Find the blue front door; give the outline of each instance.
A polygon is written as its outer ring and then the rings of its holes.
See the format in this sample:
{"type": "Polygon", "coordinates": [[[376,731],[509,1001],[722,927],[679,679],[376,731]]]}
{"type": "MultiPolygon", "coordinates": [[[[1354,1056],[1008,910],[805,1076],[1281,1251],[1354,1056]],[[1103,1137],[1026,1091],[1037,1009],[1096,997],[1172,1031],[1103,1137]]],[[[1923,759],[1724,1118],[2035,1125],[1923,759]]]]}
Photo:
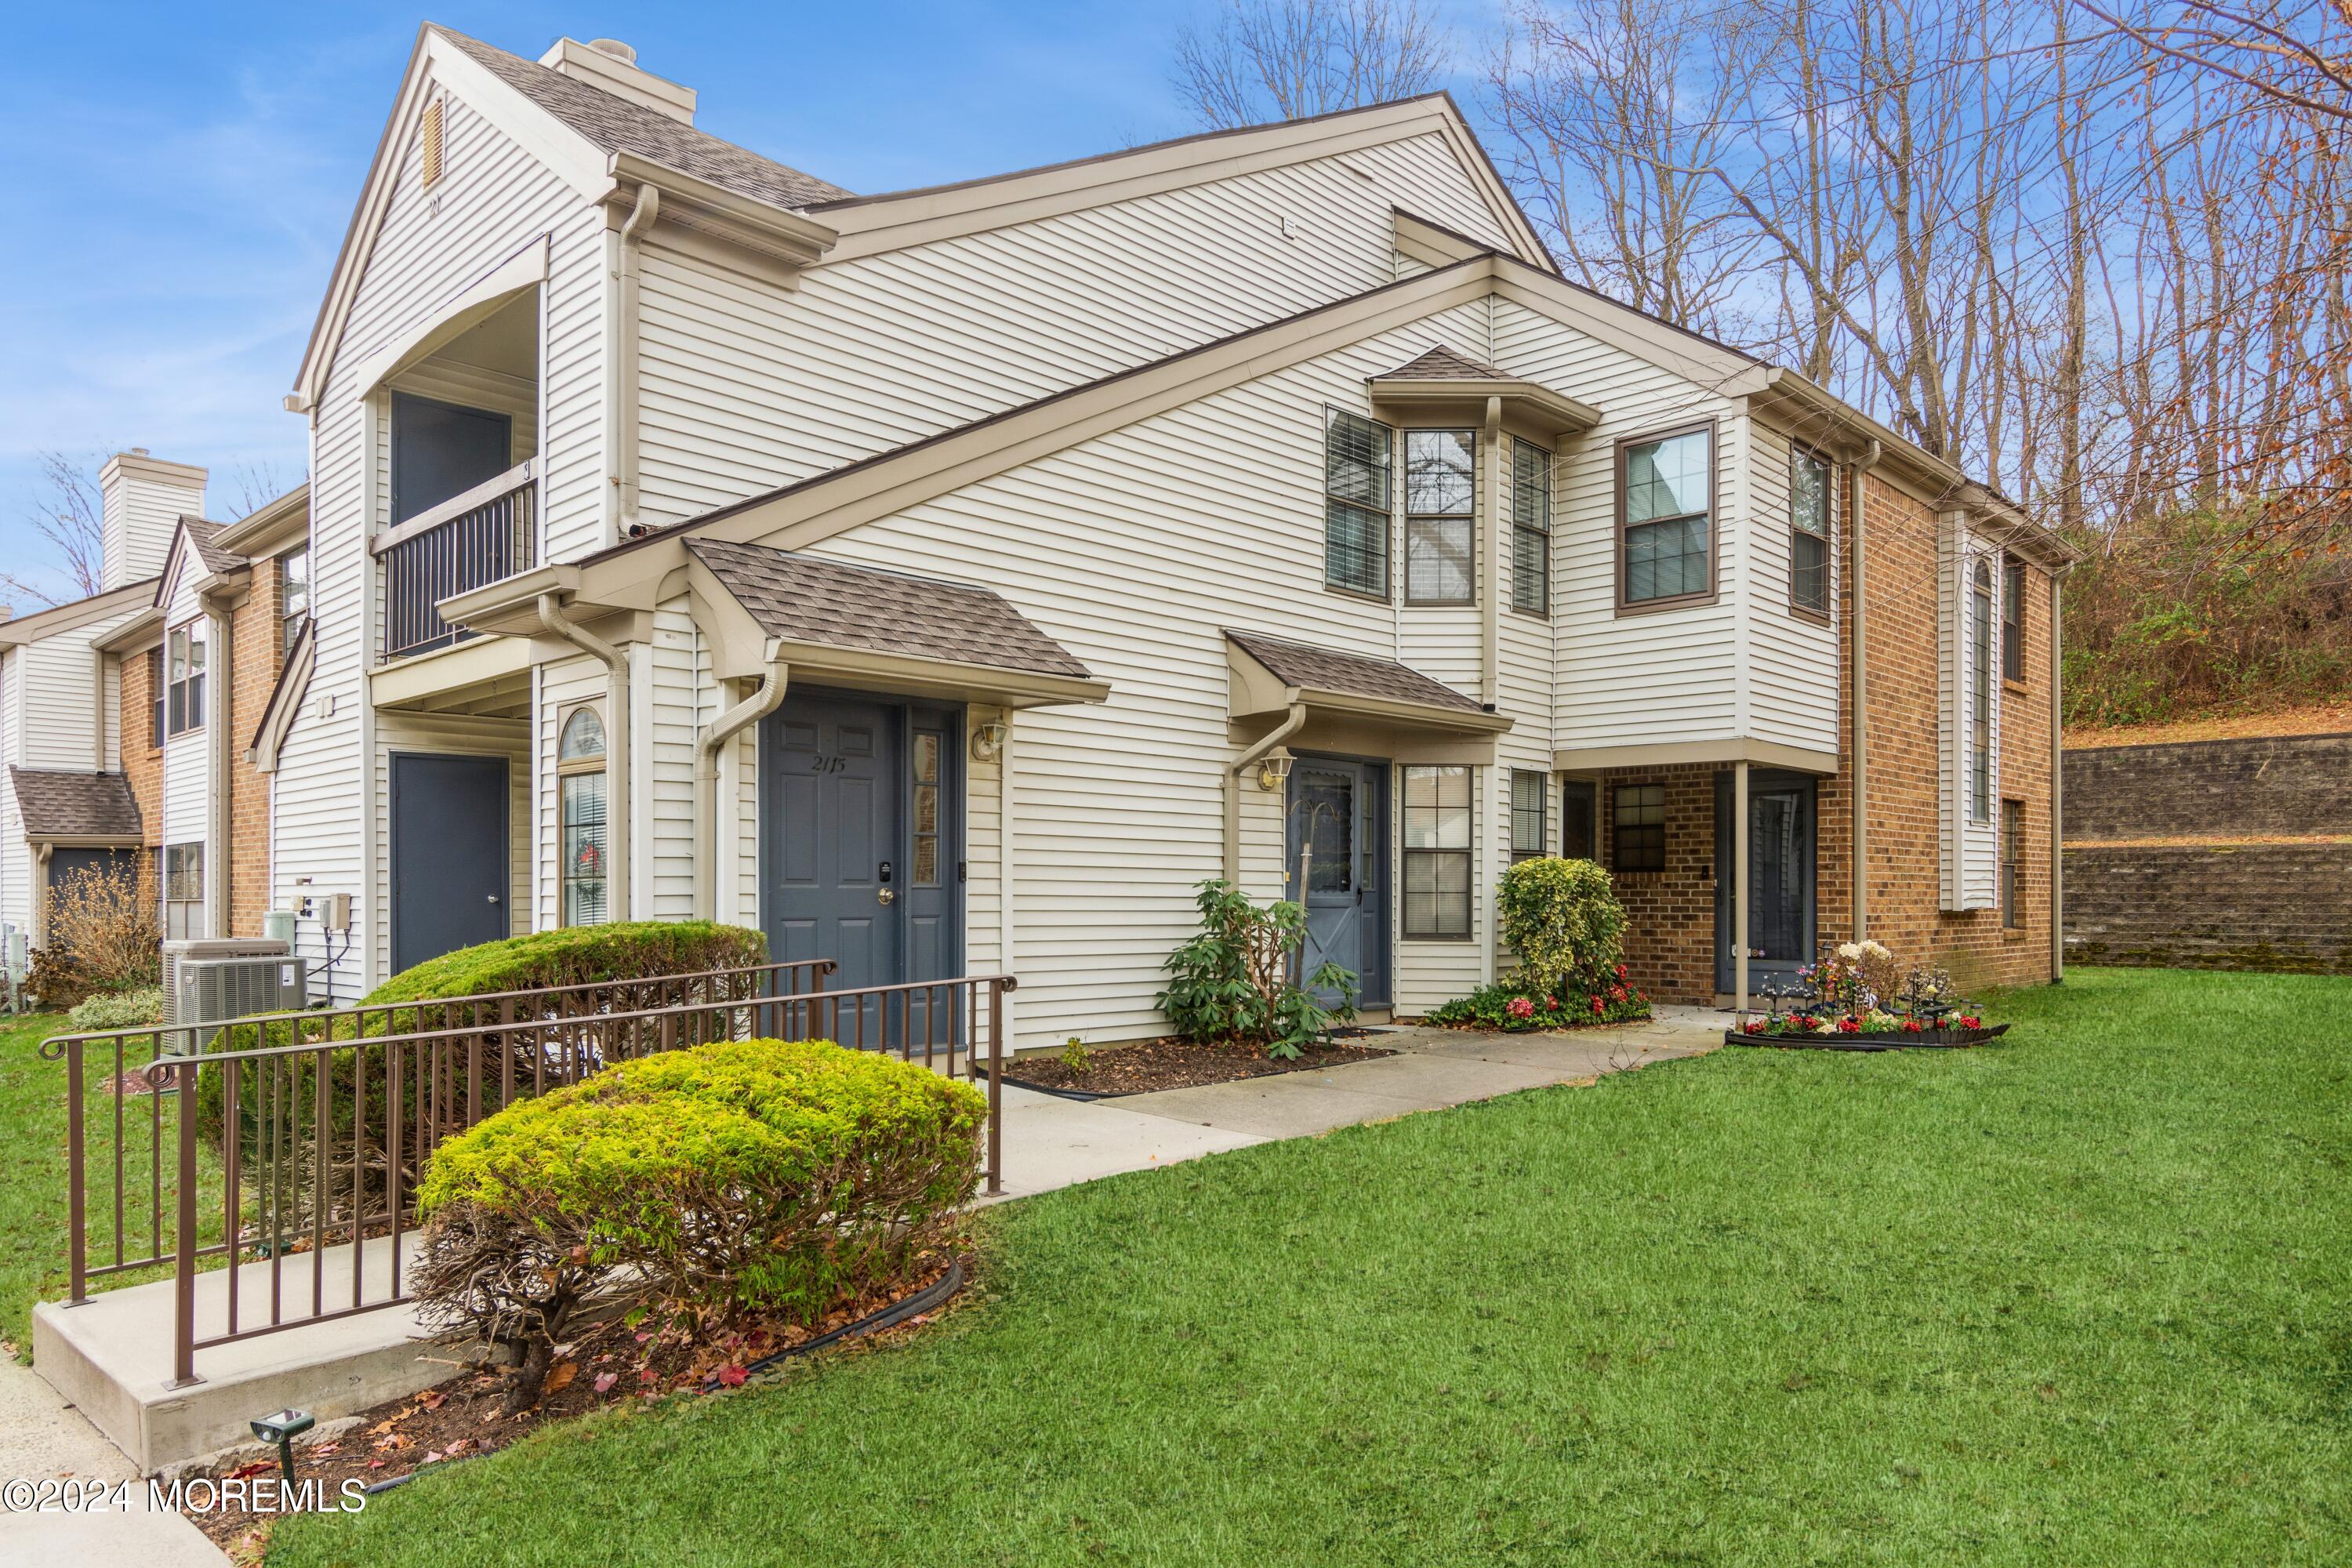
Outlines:
{"type": "MultiPolygon", "coordinates": [[[[1301,974],[1311,975],[1328,960],[1358,975],[1360,1001],[1382,1005],[1390,1001],[1385,881],[1387,858],[1386,763],[1303,756],[1294,764],[1289,788],[1284,896],[1305,904],[1307,929],[1301,974]]],[[[1319,994],[1327,1003],[1336,999],[1336,991],[1319,994]]]]}

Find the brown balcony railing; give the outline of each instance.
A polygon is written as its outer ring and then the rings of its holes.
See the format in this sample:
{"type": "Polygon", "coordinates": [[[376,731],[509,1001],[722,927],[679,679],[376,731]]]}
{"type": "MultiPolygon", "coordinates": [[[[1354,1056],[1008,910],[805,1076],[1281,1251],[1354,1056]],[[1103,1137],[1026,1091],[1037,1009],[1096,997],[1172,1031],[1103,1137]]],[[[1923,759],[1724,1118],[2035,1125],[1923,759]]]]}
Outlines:
{"type": "Polygon", "coordinates": [[[404,1260],[416,1184],[435,1146],[514,1101],[635,1057],[727,1037],[833,1038],[988,1084],[983,1168],[990,1194],[1003,1190],[1000,1057],[1008,975],[973,977],[836,992],[823,990],[830,960],[397,1005],[261,1016],[231,1023],[220,1037],[230,1048],[176,1058],[163,1049],[170,1031],[155,1028],[51,1037],[40,1054],[65,1062],[68,1104],[68,1275],[73,1303],[87,1301],[91,1280],[169,1264],[174,1275],[174,1384],[194,1383],[197,1351],[397,1304],[409,1299],[404,1260]],[[199,1301],[198,1270],[212,1258],[226,1264],[199,1301]],[[131,1110],[144,1079],[146,1105],[131,1110]]]}
{"type": "Polygon", "coordinates": [[[384,614],[383,658],[386,660],[444,647],[474,634],[446,625],[436,608],[439,601],[532,568],[536,563],[539,462],[535,458],[377,536],[370,549],[382,563],[384,614]]]}

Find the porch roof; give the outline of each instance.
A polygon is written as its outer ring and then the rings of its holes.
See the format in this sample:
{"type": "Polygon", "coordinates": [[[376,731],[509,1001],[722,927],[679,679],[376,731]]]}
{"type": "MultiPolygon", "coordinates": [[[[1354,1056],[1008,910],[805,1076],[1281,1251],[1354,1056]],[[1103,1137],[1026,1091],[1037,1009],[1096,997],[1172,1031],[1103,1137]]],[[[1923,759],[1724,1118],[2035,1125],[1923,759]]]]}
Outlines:
{"type": "Polygon", "coordinates": [[[122,773],[24,768],[12,765],[10,772],[26,837],[29,840],[114,841],[140,842],[142,818],[128,780],[122,773]]]}
{"type": "Polygon", "coordinates": [[[1277,711],[1297,704],[1328,712],[1409,726],[1457,731],[1498,732],[1511,729],[1511,720],[1485,710],[1476,700],[1396,660],[1341,651],[1261,634],[1227,629],[1223,632],[1229,646],[1229,712],[1234,719],[1277,711]]]}
{"type": "MultiPolygon", "coordinates": [[[[696,588],[720,616],[731,605],[766,645],[760,657],[783,659],[811,676],[847,676],[863,683],[912,681],[908,687],[1016,703],[1102,700],[1109,689],[1084,664],[994,592],[984,588],[761,546],[698,537],[686,542],[696,588]]],[[[746,646],[721,665],[749,666],[751,650],[746,646]]],[[[720,668],[720,675],[750,675],[750,668],[720,668]]]]}

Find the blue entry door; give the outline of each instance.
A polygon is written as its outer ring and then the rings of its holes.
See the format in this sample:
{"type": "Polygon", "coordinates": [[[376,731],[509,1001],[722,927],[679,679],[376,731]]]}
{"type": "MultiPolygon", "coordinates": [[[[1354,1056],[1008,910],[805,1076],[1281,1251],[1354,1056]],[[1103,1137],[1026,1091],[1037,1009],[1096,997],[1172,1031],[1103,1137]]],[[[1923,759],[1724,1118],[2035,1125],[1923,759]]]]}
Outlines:
{"type": "Polygon", "coordinates": [[[507,760],[497,756],[394,753],[390,766],[391,950],[395,973],[457,949],[511,935],[510,912],[505,903],[511,874],[509,849],[509,794],[507,760]]]}
{"type": "Polygon", "coordinates": [[[905,980],[901,914],[897,905],[906,884],[901,848],[904,778],[899,750],[900,711],[891,705],[850,700],[790,698],[782,710],[765,722],[763,914],[772,961],[832,958],[838,964],[827,986],[835,990],[894,984],[905,980]]]}
{"type": "MultiPolygon", "coordinates": [[[[1385,1005],[1390,1000],[1386,878],[1387,852],[1386,763],[1303,756],[1293,765],[1288,794],[1285,896],[1306,905],[1307,934],[1301,973],[1311,974],[1328,959],[1357,974],[1361,1002],[1385,1005]]],[[[1336,993],[1323,993],[1326,1003],[1336,999],[1336,993]]]]}

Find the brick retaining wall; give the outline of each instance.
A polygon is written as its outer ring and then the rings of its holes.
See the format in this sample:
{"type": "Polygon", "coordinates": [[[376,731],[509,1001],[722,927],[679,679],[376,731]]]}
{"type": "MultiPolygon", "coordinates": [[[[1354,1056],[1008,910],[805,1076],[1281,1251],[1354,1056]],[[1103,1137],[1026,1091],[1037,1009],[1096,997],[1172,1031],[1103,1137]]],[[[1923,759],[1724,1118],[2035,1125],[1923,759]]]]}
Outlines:
{"type": "Polygon", "coordinates": [[[2066,838],[2102,840],[2190,836],[2300,835],[2352,832],[2352,734],[2233,739],[2152,745],[2071,749],[2063,753],[2066,838]]]}

